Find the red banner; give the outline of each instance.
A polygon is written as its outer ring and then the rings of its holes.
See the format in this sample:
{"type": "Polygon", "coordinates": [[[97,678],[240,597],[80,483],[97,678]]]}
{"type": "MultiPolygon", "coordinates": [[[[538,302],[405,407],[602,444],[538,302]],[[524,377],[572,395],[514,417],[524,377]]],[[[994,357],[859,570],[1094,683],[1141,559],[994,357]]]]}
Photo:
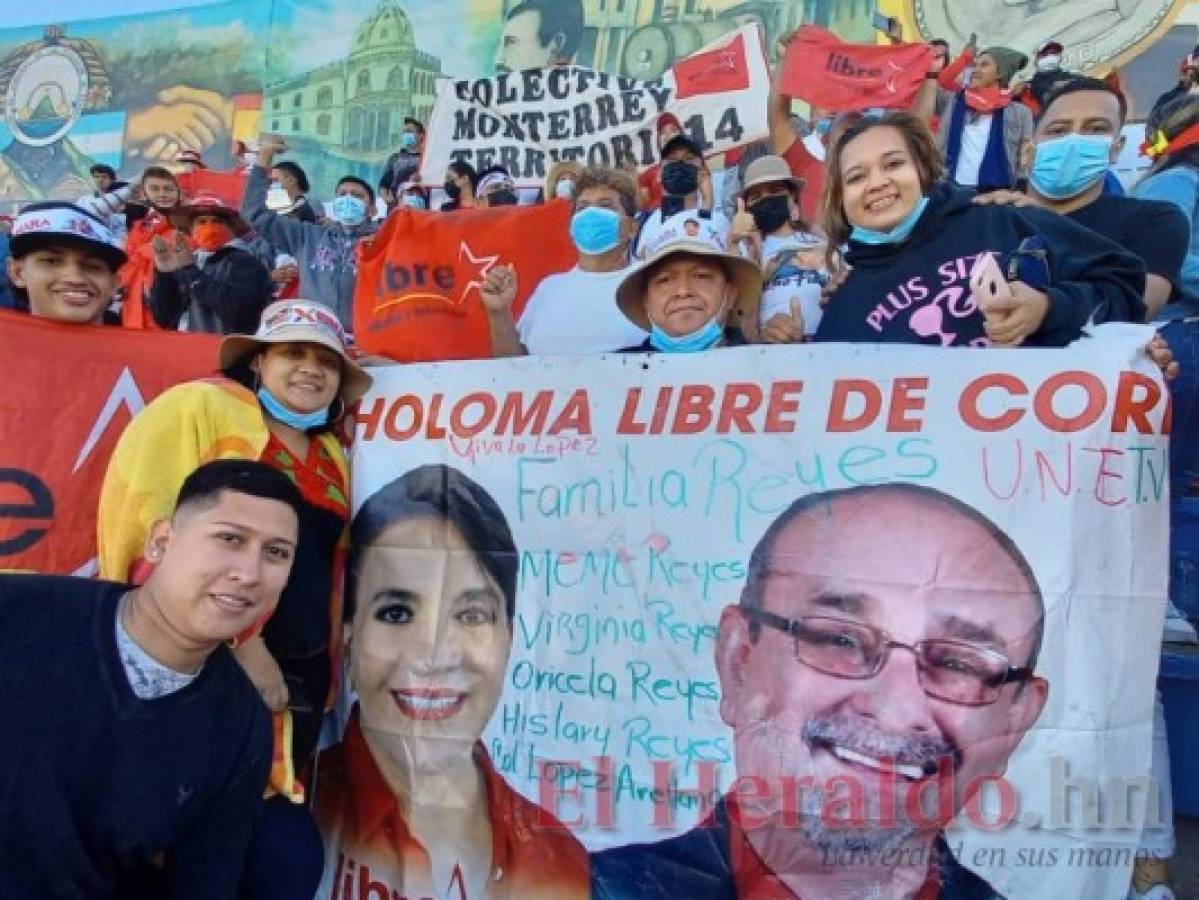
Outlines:
{"type": "Polygon", "coordinates": [[[931,65],[932,51],[924,44],[879,45],[846,43],[827,30],[814,26],[803,26],[789,44],[784,59],[780,89],[786,95],[804,100],[815,106],[834,111],[860,110],[874,107],[903,108],[910,106],[931,65]]]}
{"type": "Polygon", "coordinates": [[[96,513],[100,489],[110,455],[123,428],[145,404],[171,385],[215,372],[217,340],[211,336],[127,331],[111,327],[69,326],[45,322],[19,313],[0,312],[0,356],[13,376],[0,396],[0,570],[34,570],[49,573],[92,573],[96,551],[96,513]]]}
{"type": "Polygon", "coordinates": [[[355,338],[361,350],[405,362],[487,358],[491,355],[489,327],[480,294],[484,278],[497,266],[512,265],[516,268],[518,291],[512,314],[517,317],[534,289],[546,276],[569,269],[578,258],[568,233],[572,205],[563,200],[541,205],[436,213],[396,210],[361,256],[355,300],[355,338]]]}

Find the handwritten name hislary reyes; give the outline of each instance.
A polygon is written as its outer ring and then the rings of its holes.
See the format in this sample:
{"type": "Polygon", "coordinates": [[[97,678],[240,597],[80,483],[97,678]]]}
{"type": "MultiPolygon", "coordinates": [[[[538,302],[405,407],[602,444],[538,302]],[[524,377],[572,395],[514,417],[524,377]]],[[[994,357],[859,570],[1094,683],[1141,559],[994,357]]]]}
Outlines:
{"type": "MultiPolygon", "coordinates": [[[[535,443],[539,438],[613,436],[628,438],[711,433],[721,435],[787,434],[808,431],[841,434],[873,430],[904,435],[925,430],[932,379],[925,374],[886,379],[844,378],[821,384],[807,397],[803,380],[781,380],[764,383],[685,384],[627,388],[619,405],[601,389],[580,388],[498,392],[474,391],[455,396],[440,392],[372,398],[356,416],[355,438],[359,441],[471,441],[481,439],[508,439],[488,449],[515,455],[539,452],[535,443]]],[[[1113,386],[1088,371],[1072,370],[1053,373],[1038,381],[1003,371],[978,375],[955,392],[955,416],[963,427],[978,433],[1000,433],[1033,421],[1048,433],[1074,433],[1101,426],[1112,433],[1167,434],[1169,416],[1154,416],[1169,403],[1159,382],[1143,374],[1125,370],[1113,386]]],[[[594,446],[585,442],[565,448],[573,452],[590,452],[594,446]]]]}

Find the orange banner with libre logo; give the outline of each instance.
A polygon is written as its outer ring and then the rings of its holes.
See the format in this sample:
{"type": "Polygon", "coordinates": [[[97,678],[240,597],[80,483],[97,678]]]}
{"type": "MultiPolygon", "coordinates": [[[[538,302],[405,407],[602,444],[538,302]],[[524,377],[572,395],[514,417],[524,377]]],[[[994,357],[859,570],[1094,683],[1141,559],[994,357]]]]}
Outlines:
{"type": "Polygon", "coordinates": [[[56,574],[93,573],[96,553],[96,516],[99,493],[109,457],[124,427],[145,404],[172,385],[215,372],[217,341],[212,336],[130,331],[113,327],[60,325],[18,313],[0,312],[0,357],[14,376],[0,395],[0,570],[30,570],[56,574]]]}
{"type": "Polygon", "coordinates": [[[355,339],[361,350],[405,362],[489,358],[491,354],[489,326],[480,291],[485,278],[496,266],[515,266],[518,290],[512,315],[517,318],[536,286],[547,276],[573,267],[577,257],[568,233],[572,205],[564,200],[533,206],[432,213],[400,209],[392,214],[361,257],[355,300],[355,339]]]}

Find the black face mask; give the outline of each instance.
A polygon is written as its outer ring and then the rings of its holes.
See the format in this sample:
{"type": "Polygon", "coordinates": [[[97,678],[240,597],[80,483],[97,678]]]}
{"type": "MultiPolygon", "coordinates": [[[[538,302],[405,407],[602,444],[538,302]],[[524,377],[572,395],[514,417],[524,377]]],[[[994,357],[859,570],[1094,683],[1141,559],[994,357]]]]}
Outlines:
{"type": "Polygon", "coordinates": [[[790,199],[786,194],[769,196],[760,200],[750,207],[749,210],[759,231],[764,235],[772,234],[779,229],[790,220],[790,199]]]}
{"type": "Polygon", "coordinates": [[[451,181],[446,181],[443,187],[445,192],[451,201],[456,202],[460,199],[461,193],[461,189],[459,185],[451,181]]]}
{"type": "Polygon", "coordinates": [[[698,189],[699,173],[696,167],[686,162],[679,160],[673,160],[664,164],[661,171],[661,178],[663,190],[666,195],[684,197],[693,193],[698,189]]]}
{"type": "Polygon", "coordinates": [[[487,195],[489,207],[513,205],[517,205],[517,198],[515,192],[510,190],[498,190],[487,195]]]}

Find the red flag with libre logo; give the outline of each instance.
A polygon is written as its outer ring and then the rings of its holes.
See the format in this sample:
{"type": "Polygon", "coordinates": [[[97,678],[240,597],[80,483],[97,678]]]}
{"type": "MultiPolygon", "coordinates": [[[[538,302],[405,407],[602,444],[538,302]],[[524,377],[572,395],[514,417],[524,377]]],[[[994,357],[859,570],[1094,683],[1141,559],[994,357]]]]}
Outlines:
{"type": "Polygon", "coordinates": [[[780,86],[783,93],[822,108],[837,111],[847,111],[874,108],[905,108],[910,106],[931,65],[932,50],[924,44],[879,45],[846,43],[827,30],[814,26],[803,26],[788,45],[784,59],[780,86]]]}
{"type": "MultiPolygon", "coordinates": [[[[571,269],[578,257],[568,232],[572,209],[569,201],[557,200],[542,205],[434,213],[397,209],[361,254],[354,306],[356,344],[361,350],[404,362],[491,358],[490,332],[481,292],[483,281],[495,267],[511,265],[516,271],[517,293],[512,316],[516,320],[533,291],[545,276],[571,269]]],[[[561,303],[571,303],[572,297],[561,297],[561,303]]]]}

